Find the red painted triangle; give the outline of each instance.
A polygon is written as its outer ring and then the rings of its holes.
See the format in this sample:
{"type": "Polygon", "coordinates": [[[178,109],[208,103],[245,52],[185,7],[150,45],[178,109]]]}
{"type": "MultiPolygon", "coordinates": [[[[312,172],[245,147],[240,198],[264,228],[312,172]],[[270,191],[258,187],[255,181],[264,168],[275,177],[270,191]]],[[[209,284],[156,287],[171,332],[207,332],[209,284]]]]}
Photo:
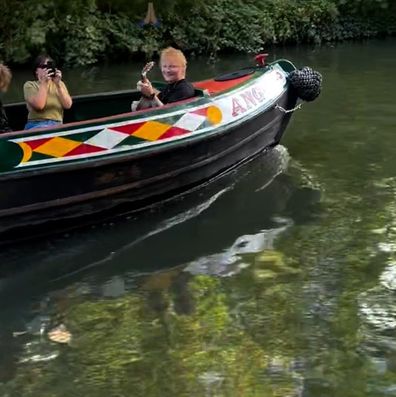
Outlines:
{"type": "Polygon", "coordinates": [[[119,132],[126,133],[131,135],[143,125],[146,123],[144,122],[140,122],[136,123],[133,123],[121,126],[108,128],[111,130],[113,130],[119,132]]]}
{"type": "Polygon", "coordinates": [[[203,116],[205,116],[206,118],[207,114],[208,107],[204,108],[203,108],[195,110],[190,112],[191,113],[203,116]]]}
{"type": "Polygon", "coordinates": [[[73,149],[64,155],[65,157],[68,156],[76,155],[93,153],[106,150],[106,149],[87,144],[84,143],[73,149]]]}
{"type": "Polygon", "coordinates": [[[28,141],[24,141],[24,143],[31,147],[32,151],[33,150],[37,148],[45,143],[46,143],[52,139],[54,138],[52,137],[48,138],[44,138],[35,140],[28,141]]]}
{"type": "Polygon", "coordinates": [[[161,135],[159,139],[163,139],[172,137],[177,136],[183,135],[187,133],[190,133],[190,131],[188,130],[173,126],[174,127],[169,128],[163,135],[161,135]]]}

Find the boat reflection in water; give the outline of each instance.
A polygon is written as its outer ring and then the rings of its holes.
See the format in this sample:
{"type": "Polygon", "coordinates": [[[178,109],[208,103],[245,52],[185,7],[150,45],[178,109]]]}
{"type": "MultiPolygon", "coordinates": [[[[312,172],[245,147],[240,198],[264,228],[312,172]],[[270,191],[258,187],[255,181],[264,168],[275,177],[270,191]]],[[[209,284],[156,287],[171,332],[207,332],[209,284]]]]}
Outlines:
{"type": "MultiPolygon", "coordinates": [[[[0,331],[0,369],[8,369],[3,375],[10,380],[15,370],[14,363],[21,359],[21,351],[25,349],[22,338],[12,337],[15,330],[38,335],[48,330],[48,324],[55,322],[53,316],[62,305],[69,306],[78,297],[85,300],[91,297],[116,298],[141,288],[145,293],[148,305],[158,311],[165,310],[162,294],[164,289],[171,288],[174,292],[174,309],[176,313],[189,314],[195,309],[188,288],[188,280],[196,274],[207,274],[223,277],[235,274],[248,265],[242,260],[245,253],[255,253],[272,248],[277,237],[297,223],[309,221],[320,200],[320,190],[306,185],[292,173],[302,174],[300,167],[292,165],[287,151],[283,146],[278,146],[237,169],[194,191],[154,207],[149,211],[118,219],[56,238],[49,238],[2,250],[0,254],[0,298],[8,304],[0,307],[0,323],[4,325],[0,331]]],[[[50,359],[53,355],[38,344],[37,351],[25,352],[23,360],[50,359]]]]}
{"type": "MultiPolygon", "coordinates": [[[[4,279],[0,282],[0,294],[9,285],[24,281],[28,283],[27,294],[35,285],[41,290],[50,280],[52,286],[79,280],[88,274],[104,279],[116,275],[130,274],[134,276],[166,268],[185,265],[193,273],[206,272],[226,275],[235,271],[232,265],[239,253],[256,252],[272,247],[274,239],[294,223],[307,221],[314,212],[312,208],[318,204],[321,190],[303,185],[295,177],[285,172],[289,165],[289,154],[283,146],[279,146],[257,157],[248,163],[200,188],[154,207],[149,211],[117,219],[55,238],[49,238],[3,250],[0,254],[1,271],[4,279]],[[24,253],[23,260],[20,254],[22,248],[24,253]]],[[[18,300],[21,296],[21,289],[18,285],[18,300]]]]}

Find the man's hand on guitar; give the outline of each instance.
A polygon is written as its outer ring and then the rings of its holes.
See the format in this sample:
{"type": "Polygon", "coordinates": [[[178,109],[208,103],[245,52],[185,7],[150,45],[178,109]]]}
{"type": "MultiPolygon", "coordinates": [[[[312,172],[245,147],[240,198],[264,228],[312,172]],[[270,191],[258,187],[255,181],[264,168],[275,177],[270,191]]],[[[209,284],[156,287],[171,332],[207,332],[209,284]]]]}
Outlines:
{"type": "Polygon", "coordinates": [[[155,92],[149,80],[145,80],[147,81],[143,83],[144,82],[139,81],[137,85],[139,89],[144,97],[149,98],[153,97],[155,92]]]}

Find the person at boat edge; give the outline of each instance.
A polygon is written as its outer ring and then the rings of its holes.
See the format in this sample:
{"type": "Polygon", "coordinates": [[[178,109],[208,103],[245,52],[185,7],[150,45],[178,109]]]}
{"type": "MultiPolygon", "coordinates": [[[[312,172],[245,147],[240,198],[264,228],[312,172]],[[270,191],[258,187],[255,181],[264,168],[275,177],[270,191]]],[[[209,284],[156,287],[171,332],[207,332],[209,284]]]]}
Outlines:
{"type": "MultiPolygon", "coordinates": [[[[9,68],[5,65],[1,63],[0,64],[0,94],[2,97],[2,94],[6,92],[8,88],[12,78],[12,74],[9,68]]],[[[0,96],[0,133],[7,132],[11,132],[12,130],[9,125],[8,119],[5,111],[0,96]]]]}
{"type": "Polygon", "coordinates": [[[26,81],[23,88],[24,96],[28,110],[28,119],[24,129],[48,127],[63,123],[63,117],[64,109],[69,109],[72,105],[72,99],[65,84],[62,80],[62,72],[54,66],[54,62],[50,56],[42,54],[38,56],[33,63],[33,73],[36,79],[35,81],[26,81]]]}
{"type": "Polygon", "coordinates": [[[143,97],[147,99],[153,100],[155,106],[162,106],[166,104],[184,100],[193,97],[195,94],[195,90],[192,84],[186,80],[187,61],[182,51],[171,47],[167,47],[161,51],[160,58],[160,66],[163,77],[167,85],[159,91],[154,88],[148,78],[144,84],[141,80],[137,84],[138,88],[141,92],[143,97]]]}

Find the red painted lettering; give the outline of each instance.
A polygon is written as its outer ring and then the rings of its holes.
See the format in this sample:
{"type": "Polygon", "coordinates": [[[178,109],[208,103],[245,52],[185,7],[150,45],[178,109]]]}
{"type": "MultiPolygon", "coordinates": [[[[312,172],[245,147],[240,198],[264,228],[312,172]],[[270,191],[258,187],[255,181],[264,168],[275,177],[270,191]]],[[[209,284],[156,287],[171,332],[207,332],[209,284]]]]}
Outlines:
{"type": "Polygon", "coordinates": [[[260,102],[264,100],[264,93],[261,88],[257,87],[254,87],[252,90],[253,95],[256,100],[260,102]]]}
{"type": "Polygon", "coordinates": [[[253,94],[250,90],[249,92],[242,93],[241,96],[244,100],[247,107],[249,109],[253,106],[251,105],[255,106],[257,104],[254,98],[253,99],[253,94]]]}
{"type": "Polygon", "coordinates": [[[242,113],[246,112],[246,110],[239,102],[236,98],[232,98],[232,115],[233,117],[237,116],[242,113]]]}

